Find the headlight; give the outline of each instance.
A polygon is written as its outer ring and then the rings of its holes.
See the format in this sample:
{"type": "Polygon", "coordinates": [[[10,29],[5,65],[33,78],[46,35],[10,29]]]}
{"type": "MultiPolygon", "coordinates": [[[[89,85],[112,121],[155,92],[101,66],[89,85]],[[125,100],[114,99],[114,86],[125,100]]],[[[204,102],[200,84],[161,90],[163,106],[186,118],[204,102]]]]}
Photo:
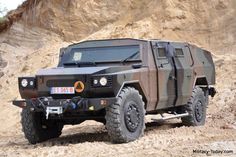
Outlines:
{"type": "Polygon", "coordinates": [[[31,80],[29,84],[31,85],[29,86],[34,86],[34,81],[31,80]]]}
{"type": "Polygon", "coordinates": [[[32,89],[36,88],[36,78],[34,77],[20,77],[19,79],[18,77],[19,87],[19,88],[28,89],[32,89]]]}
{"type": "Polygon", "coordinates": [[[106,86],[107,84],[107,79],[104,77],[103,77],[99,80],[101,81],[99,81],[102,86],[106,86]]]}
{"type": "Polygon", "coordinates": [[[28,85],[28,81],[25,79],[24,78],[21,82],[22,87],[26,87],[28,85]]]}
{"type": "Polygon", "coordinates": [[[96,79],[94,79],[93,82],[94,85],[97,85],[98,84],[98,80],[96,79]]]}
{"type": "Polygon", "coordinates": [[[112,83],[113,81],[112,76],[95,76],[91,78],[91,87],[94,88],[101,88],[108,87],[106,88],[111,87],[112,87],[112,83]]]}

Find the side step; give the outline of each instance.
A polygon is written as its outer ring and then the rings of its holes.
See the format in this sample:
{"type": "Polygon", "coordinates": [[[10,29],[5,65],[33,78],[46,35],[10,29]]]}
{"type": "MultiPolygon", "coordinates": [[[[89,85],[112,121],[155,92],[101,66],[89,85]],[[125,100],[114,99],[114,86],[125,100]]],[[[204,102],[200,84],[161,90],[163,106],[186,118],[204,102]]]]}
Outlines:
{"type": "Polygon", "coordinates": [[[177,118],[185,117],[189,116],[189,113],[182,113],[184,114],[179,114],[168,116],[164,116],[161,114],[162,117],[160,119],[156,119],[152,118],[151,120],[155,121],[153,122],[158,122],[167,120],[177,118]]]}

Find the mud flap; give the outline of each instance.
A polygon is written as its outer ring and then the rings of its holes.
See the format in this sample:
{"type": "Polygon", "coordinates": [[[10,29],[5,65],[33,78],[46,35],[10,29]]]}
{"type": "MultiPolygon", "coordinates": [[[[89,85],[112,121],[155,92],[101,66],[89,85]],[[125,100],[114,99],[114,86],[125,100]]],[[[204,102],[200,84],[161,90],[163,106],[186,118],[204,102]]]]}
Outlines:
{"type": "Polygon", "coordinates": [[[25,108],[27,105],[26,106],[26,101],[24,100],[15,100],[12,102],[13,104],[14,105],[21,108],[25,108]]]}
{"type": "Polygon", "coordinates": [[[213,87],[209,87],[209,95],[212,97],[214,97],[217,92],[215,88],[213,87]]]}

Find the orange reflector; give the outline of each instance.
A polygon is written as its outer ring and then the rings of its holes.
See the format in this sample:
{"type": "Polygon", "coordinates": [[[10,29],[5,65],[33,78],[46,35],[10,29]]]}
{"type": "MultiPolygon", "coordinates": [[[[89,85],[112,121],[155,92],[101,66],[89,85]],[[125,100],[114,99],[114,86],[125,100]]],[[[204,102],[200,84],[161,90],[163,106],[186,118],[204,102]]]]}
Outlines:
{"type": "Polygon", "coordinates": [[[81,81],[77,81],[76,83],[75,81],[74,87],[75,91],[79,93],[81,93],[84,89],[85,87],[83,82],[81,81]]]}

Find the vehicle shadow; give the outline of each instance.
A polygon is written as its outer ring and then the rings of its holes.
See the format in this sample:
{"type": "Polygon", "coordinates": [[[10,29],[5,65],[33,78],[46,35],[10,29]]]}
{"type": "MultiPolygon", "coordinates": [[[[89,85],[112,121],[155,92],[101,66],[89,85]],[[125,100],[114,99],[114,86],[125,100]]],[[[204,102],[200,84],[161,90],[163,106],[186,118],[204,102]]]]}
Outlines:
{"type": "Polygon", "coordinates": [[[182,127],[183,125],[182,123],[176,122],[164,121],[166,122],[150,122],[146,123],[146,127],[145,132],[149,132],[155,130],[166,130],[174,128],[182,127]]]}
{"type": "MultiPolygon", "coordinates": [[[[106,130],[104,126],[104,129],[90,133],[78,133],[66,135],[62,136],[58,138],[52,139],[43,143],[41,143],[42,146],[46,146],[50,145],[52,146],[57,145],[61,145],[65,146],[65,145],[81,143],[86,142],[105,142],[108,144],[112,144],[110,141],[110,139],[106,130]]],[[[165,130],[178,127],[181,127],[182,125],[181,123],[167,122],[150,122],[145,124],[146,126],[145,133],[147,133],[154,130],[165,130]]],[[[67,130],[67,132],[70,132],[70,130],[67,130]]]]}
{"type": "Polygon", "coordinates": [[[70,135],[65,135],[58,138],[52,139],[48,141],[41,143],[42,146],[49,146],[47,145],[55,146],[53,145],[63,146],[71,144],[74,144],[88,142],[109,142],[110,140],[110,139],[106,131],[102,131],[104,132],[85,133],[78,133],[70,135]]]}
{"type": "MultiPolygon", "coordinates": [[[[40,147],[61,146],[66,146],[71,144],[75,144],[87,142],[104,142],[108,144],[112,144],[105,128],[105,126],[93,125],[95,126],[90,126],[88,127],[97,128],[89,132],[84,132],[82,131],[88,129],[86,128],[87,126],[83,126],[78,128],[73,128],[67,129],[63,132],[65,132],[61,137],[52,139],[49,140],[35,145],[32,145],[27,142],[22,135],[17,136],[17,140],[12,138],[13,139],[9,140],[5,139],[4,141],[9,141],[0,144],[1,147],[16,146],[25,149],[40,147]],[[79,133],[74,133],[77,132],[79,133]]],[[[145,124],[146,126],[145,133],[147,133],[156,130],[165,130],[178,127],[181,127],[182,125],[181,123],[167,122],[150,122],[145,124]]]]}

